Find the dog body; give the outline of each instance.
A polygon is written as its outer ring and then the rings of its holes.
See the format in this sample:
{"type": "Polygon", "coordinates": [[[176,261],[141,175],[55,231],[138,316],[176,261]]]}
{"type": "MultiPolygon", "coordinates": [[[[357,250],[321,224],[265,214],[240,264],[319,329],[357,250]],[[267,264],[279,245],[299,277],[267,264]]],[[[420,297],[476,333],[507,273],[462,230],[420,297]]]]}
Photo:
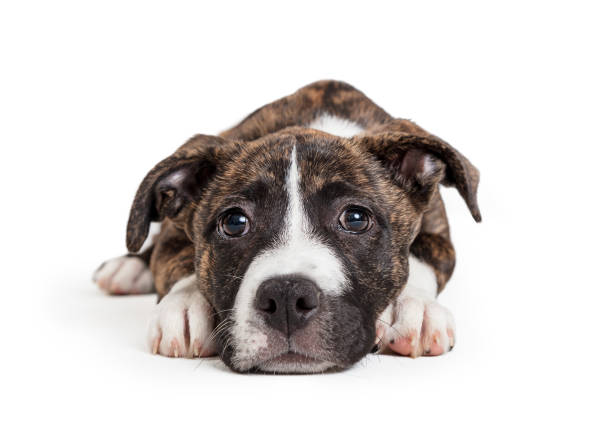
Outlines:
{"type": "Polygon", "coordinates": [[[127,245],[131,255],[106,262],[94,275],[100,287],[112,293],[157,292],[160,299],[149,329],[149,346],[154,353],[178,357],[208,356],[217,353],[226,364],[237,371],[312,372],[348,367],[373,349],[389,349],[405,356],[438,355],[452,348],[456,337],[451,313],[434,300],[452,275],[455,259],[447,218],[437,185],[441,183],[457,187],[476,221],[481,220],[476,200],[478,172],[456,149],[407,120],[395,119],[350,85],[334,81],[323,81],[306,86],[294,94],[260,108],[235,127],[216,136],[196,135],[147,174],[136,195],[127,228],[127,245]],[[149,249],[142,250],[151,222],[163,222],[149,249]]]}

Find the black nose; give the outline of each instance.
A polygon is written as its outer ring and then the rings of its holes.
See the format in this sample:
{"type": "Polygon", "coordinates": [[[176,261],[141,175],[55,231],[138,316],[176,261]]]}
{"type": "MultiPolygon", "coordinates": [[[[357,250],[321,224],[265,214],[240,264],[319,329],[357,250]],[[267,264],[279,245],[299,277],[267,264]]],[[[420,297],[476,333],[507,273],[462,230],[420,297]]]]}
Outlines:
{"type": "Polygon", "coordinates": [[[264,318],[269,326],[289,335],[305,326],[316,312],[319,305],[319,289],[312,281],[299,277],[286,276],[269,279],[263,282],[258,289],[255,302],[256,309],[264,318]]]}

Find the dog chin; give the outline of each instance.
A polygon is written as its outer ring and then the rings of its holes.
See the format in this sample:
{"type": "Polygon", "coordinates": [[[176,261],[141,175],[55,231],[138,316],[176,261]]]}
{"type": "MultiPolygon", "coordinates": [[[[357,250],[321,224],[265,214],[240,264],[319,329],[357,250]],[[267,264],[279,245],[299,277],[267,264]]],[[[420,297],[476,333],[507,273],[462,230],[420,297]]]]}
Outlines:
{"type": "Polygon", "coordinates": [[[321,373],[338,366],[336,364],[328,361],[313,358],[300,354],[292,352],[288,352],[258,364],[253,369],[259,371],[266,373],[303,374],[312,373],[321,373]]]}

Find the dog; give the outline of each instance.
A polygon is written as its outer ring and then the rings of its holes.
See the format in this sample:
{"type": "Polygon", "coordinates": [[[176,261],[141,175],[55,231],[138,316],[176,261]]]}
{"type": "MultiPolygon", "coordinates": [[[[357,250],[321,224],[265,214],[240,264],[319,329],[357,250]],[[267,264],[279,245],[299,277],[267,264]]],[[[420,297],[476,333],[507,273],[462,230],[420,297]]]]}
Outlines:
{"type": "Polygon", "coordinates": [[[439,184],[456,187],[476,222],[482,220],[477,202],[478,170],[457,150],[409,120],[393,118],[357,89],[340,81],[318,81],[257,110],[234,127],[216,136],[196,135],[150,171],[139,186],[128,219],[126,243],[130,254],[107,261],[93,275],[99,287],[111,294],[158,293],[158,302],[148,330],[148,345],[152,353],[172,357],[206,357],[218,354],[226,365],[238,372],[311,373],[348,368],[370,352],[385,351],[412,357],[440,355],[454,348],[456,337],[452,314],[435,300],[452,275],[456,260],[439,184]],[[152,221],[162,223],[149,248],[143,249],[152,221]]]}

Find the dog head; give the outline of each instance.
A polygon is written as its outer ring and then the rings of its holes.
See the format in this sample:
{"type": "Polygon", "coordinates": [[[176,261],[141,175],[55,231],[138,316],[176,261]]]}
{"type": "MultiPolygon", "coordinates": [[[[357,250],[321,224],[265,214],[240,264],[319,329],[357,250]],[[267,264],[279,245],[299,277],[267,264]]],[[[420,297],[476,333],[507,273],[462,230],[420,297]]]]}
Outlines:
{"type": "Polygon", "coordinates": [[[480,220],[475,196],[479,173],[464,157],[447,144],[433,136],[418,136],[392,132],[343,138],[304,128],[289,128],[250,142],[234,142],[211,136],[196,136],[158,165],[144,179],[135,198],[128,226],[127,241],[129,250],[135,253],[146,239],[150,222],[166,219],[184,231],[195,245],[195,267],[199,287],[214,308],[217,347],[223,361],[237,371],[314,372],[353,364],[371,350],[375,341],[375,325],[377,318],[407,282],[409,246],[419,232],[421,218],[439,183],[456,185],[476,220],[480,220]]]}

